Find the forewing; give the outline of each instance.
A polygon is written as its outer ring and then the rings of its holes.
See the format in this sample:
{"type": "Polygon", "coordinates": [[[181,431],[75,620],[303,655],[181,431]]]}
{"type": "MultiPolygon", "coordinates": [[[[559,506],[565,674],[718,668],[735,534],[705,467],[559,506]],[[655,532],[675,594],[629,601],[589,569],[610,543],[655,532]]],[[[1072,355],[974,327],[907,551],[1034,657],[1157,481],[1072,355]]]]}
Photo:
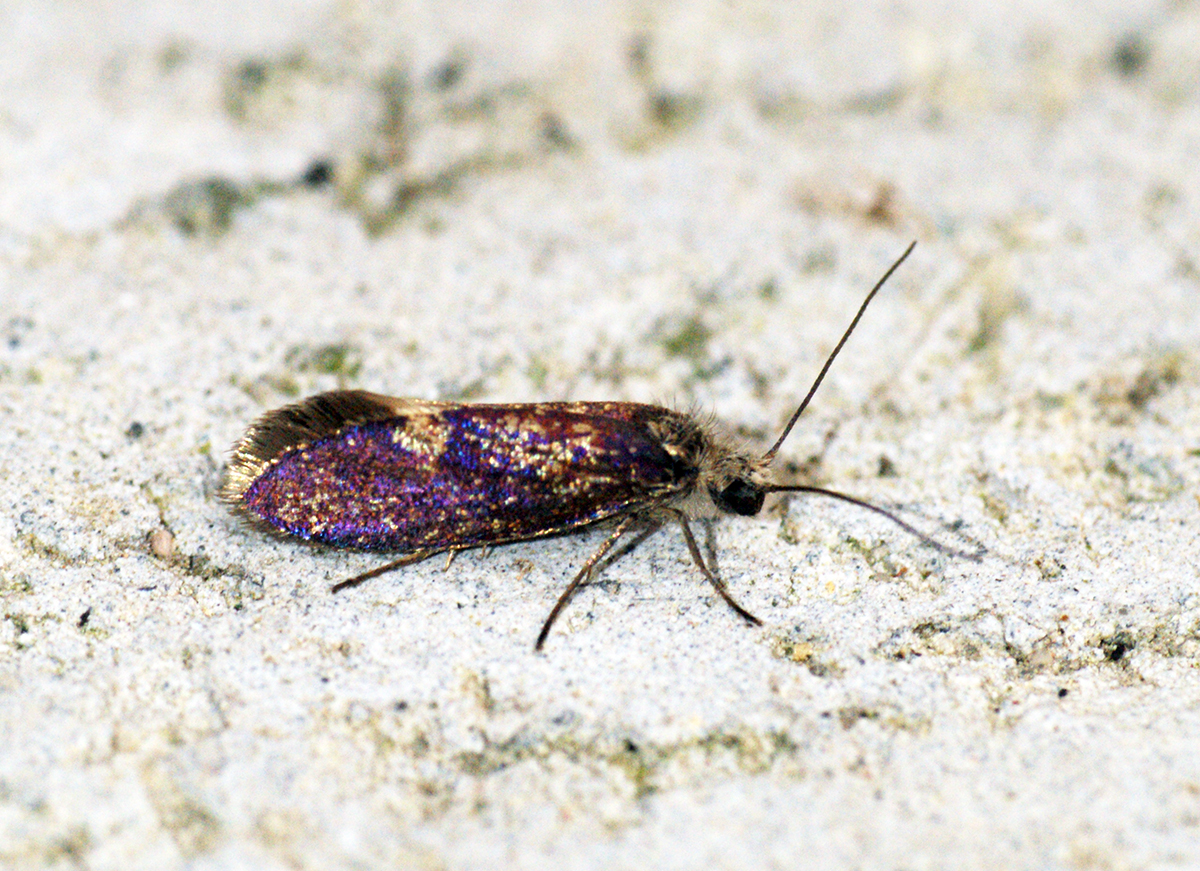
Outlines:
{"type": "Polygon", "coordinates": [[[391,399],[390,416],[346,425],[272,457],[233,498],[252,516],[286,533],[332,545],[404,552],[516,541],[566,531],[669,498],[686,484],[676,463],[631,408],[652,408],[613,403],[457,406],[422,403],[410,407],[391,399]]]}

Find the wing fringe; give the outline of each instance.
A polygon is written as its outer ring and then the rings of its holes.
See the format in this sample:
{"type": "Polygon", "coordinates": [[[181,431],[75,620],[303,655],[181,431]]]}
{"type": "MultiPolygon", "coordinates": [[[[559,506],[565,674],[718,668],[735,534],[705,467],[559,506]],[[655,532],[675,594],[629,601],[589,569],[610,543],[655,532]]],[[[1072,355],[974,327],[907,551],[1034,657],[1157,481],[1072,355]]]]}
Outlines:
{"type": "MultiPolygon", "coordinates": [[[[326,392],[269,412],[253,423],[234,447],[221,491],[221,498],[237,503],[246,490],[270,463],[285,453],[336,433],[345,427],[397,417],[403,411],[395,399],[378,394],[358,390],[326,392]]],[[[432,406],[436,403],[418,403],[423,406],[432,406]]]]}

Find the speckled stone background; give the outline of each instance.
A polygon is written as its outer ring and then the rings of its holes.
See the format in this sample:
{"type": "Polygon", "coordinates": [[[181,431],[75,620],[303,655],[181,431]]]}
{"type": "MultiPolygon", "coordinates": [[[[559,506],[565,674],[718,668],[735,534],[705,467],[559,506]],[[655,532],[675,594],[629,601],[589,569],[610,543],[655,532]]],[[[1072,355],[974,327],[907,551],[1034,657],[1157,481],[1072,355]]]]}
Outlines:
{"type": "Polygon", "coordinates": [[[1192,2],[592,3],[29,3],[0,7],[0,866],[23,869],[546,868],[1162,868],[1200,865],[1200,6],[1192,2]],[[760,518],[717,523],[712,544],[729,587],[766,625],[750,630],[710,594],[675,529],[657,534],[578,596],[539,656],[532,641],[553,600],[602,534],[519,545],[416,565],[335,597],[328,586],[381,561],[268,538],[239,524],[214,497],[230,444],[264,410],[337,385],[440,400],[652,400],[713,413],[752,444],[769,445],[874,280],[913,238],[919,247],[874,305],[782,454],[778,470],[895,507],[924,528],[987,546],[981,562],[945,557],[871,514],[821,499],[776,500],[760,518]]]}

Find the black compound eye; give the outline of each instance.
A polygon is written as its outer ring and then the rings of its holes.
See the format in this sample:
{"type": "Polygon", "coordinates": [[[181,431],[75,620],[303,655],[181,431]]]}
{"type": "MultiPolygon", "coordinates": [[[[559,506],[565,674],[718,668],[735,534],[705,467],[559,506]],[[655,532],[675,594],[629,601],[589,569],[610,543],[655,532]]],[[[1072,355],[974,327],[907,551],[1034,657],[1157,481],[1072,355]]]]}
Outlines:
{"type": "Polygon", "coordinates": [[[725,512],[745,516],[754,516],[761,510],[765,497],[763,490],[741,479],[736,479],[720,491],[710,489],[710,494],[718,508],[725,512]]]}

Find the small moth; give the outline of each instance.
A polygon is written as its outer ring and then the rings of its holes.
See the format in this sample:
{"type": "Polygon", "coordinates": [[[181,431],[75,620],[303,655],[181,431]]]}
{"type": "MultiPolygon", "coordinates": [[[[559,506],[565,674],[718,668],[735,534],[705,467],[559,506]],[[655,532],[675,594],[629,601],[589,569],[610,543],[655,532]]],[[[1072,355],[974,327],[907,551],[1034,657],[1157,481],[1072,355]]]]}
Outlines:
{"type": "Polygon", "coordinates": [[[777,483],[769,472],[773,460],[877,292],[912,251],[915,241],[875,284],[776,442],[762,455],[751,454],[691,415],[652,405],[624,402],[551,402],[531,404],[461,404],[391,397],[362,391],[331,391],[268,413],[253,424],[233,450],[221,496],[252,521],[271,530],[323,545],[402,554],[394,561],[333,586],[335,591],[434,555],[564,534],[607,522],[613,528],[563,591],[541,628],[534,647],[540,651],[559,613],[623,536],[637,529],[647,536],[669,521],[678,521],[693,562],[721,598],[748,623],[761,626],[761,621],[737,603],[703,558],[688,521],[727,514],[754,516],[770,492],[805,492],[833,497],[882,514],[923,540],[930,539],[885,510],[847,495],[817,487],[777,483]]]}

